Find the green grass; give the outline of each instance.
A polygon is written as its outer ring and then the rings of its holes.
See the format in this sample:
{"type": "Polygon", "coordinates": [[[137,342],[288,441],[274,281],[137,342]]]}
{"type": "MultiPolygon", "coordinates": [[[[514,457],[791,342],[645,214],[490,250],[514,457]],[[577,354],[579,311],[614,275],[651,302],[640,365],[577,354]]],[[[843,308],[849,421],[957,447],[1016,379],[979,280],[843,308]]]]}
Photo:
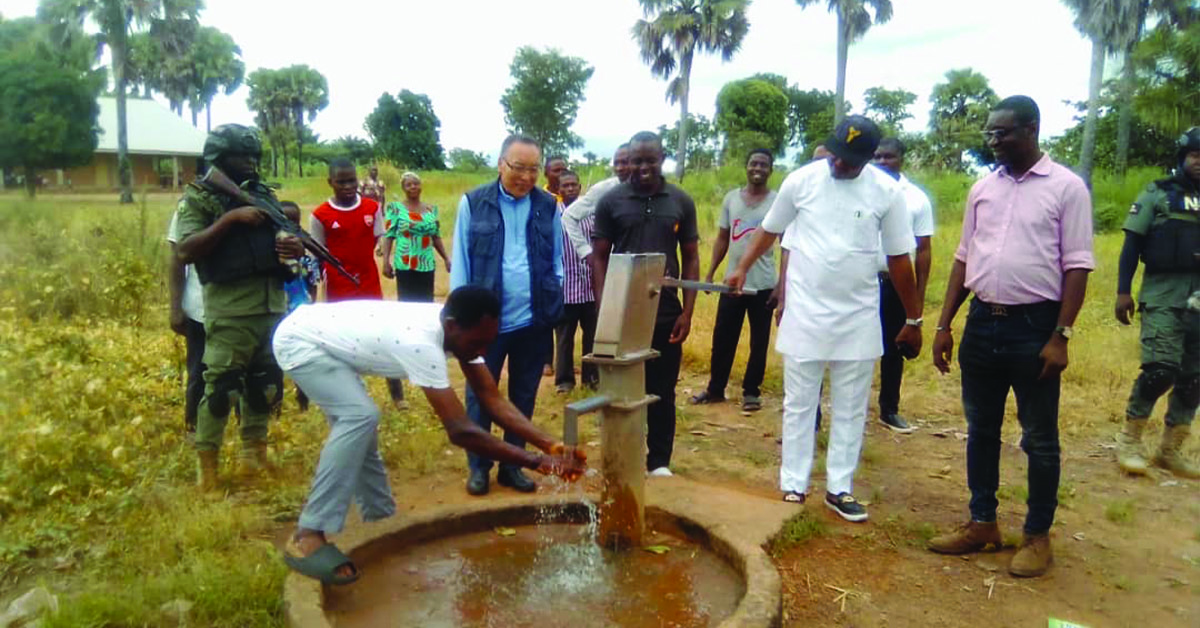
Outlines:
{"type": "MultiPolygon", "coordinates": [[[[0,376],[0,592],[1,602],[43,581],[61,596],[62,612],[47,625],[143,626],[165,624],[159,607],[177,598],[193,601],[192,624],[226,626],[280,626],[283,571],[266,540],[297,515],[326,430],[319,412],[297,413],[289,394],[281,419],[272,425],[272,454],[282,469],[278,479],[256,491],[239,491],[227,499],[199,502],[190,488],[195,460],[180,438],[184,345],[167,330],[164,235],[177,195],[142,193],[134,206],[119,206],[114,195],[46,195],[30,202],[14,193],[0,193],[0,376]]],[[[1110,313],[1120,234],[1100,233],[1094,241],[1098,267],[1093,275],[1063,383],[1061,419],[1065,434],[1108,434],[1122,410],[1138,366],[1137,329],[1118,326],[1110,313]]],[[[462,456],[451,448],[426,402],[414,396],[412,410],[401,413],[385,407],[380,432],[381,450],[393,474],[402,478],[462,469],[462,456]]],[[[960,226],[961,207],[971,179],[956,175],[931,177],[916,173],[938,203],[939,230],[934,237],[934,262],[925,316],[936,317],[960,226]]],[[[721,196],[743,180],[740,168],[689,174],[684,186],[695,197],[700,217],[702,273],[707,271],[721,196]]],[[[906,369],[906,390],[920,392],[911,398],[914,409],[959,414],[957,373],[942,378],[933,371],[926,353],[906,369]]],[[[424,201],[439,205],[448,245],[460,194],[495,174],[423,173],[424,201]]],[[[683,356],[687,377],[706,377],[716,298],[701,294],[683,356]]],[[[307,213],[330,194],[322,178],[283,180],[280,197],[297,201],[307,213]]],[[[1126,207],[1142,184],[1132,175],[1117,188],[1097,177],[1097,206],[1126,207]]],[[[790,523],[780,543],[799,543],[825,533],[824,522],[805,514],[790,523]]],[[[770,353],[764,391],[769,397],[781,395],[780,358],[770,353]]],[[[393,195],[399,191],[399,172],[385,166],[381,171],[393,195]]],[[[733,372],[739,373],[748,355],[748,338],[743,338],[733,372]]],[[[383,380],[367,379],[374,398],[386,399],[383,380]]],[[[749,453],[754,465],[769,465],[772,452],[749,453]]],[[[444,295],[448,279],[439,269],[436,291],[444,295]]],[[[922,538],[926,531],[909,529],[908,537],[922,538]]],[[[680,425],[696,419],[684,412],[680,425]]]]}
{"type": "Polygon", "coordinates": [[[1136,508],[1136,503],[1132,500],[1117,500],[1108,503],[1105,507],[1104,514],[1105,518],[1114,523],[1119,525],[1126,526],[1132,524],[1135,518],[1136,508]]]}
{"type": "Polygon", "coordinates": [[[768,543],[768,550],[773,556],[778,556],[793,548],[803,544],[815,538],[825,536],[828,532],[828,523],[820,517],[805,509],[787,521],[780,532],[768,543]]]}

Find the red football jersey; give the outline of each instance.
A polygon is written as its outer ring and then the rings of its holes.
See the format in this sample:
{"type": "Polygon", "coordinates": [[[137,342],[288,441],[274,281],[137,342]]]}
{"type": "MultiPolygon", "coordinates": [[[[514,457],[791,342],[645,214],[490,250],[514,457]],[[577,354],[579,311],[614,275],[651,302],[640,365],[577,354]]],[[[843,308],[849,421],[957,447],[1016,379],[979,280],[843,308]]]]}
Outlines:
{"type": "Polygon", "coordinates": [[[327,201],[314,210],[312,215],[323,225],[326,246],[352,274],[357,274],[360,282],[358,286],[329,266],[325,264],[326,295],[329,302],[356,299],[382,299],[382,291],[374,253],[376,241],[376,222],[380,207],[376,201],[360,196],[359,203],[354,209],[346,210],[335,208],[327,201]]]}

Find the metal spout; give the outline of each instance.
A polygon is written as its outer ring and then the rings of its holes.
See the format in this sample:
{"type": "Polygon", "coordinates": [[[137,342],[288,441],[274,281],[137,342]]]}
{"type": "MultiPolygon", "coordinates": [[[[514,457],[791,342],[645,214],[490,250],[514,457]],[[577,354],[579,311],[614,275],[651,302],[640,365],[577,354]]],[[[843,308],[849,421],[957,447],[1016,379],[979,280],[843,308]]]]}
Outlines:
{"type": "Polygon", "coordinates": [[[563,443],[569,447],[578,447],[578,416],[601,410],[610,404],[612,400],[609,395],[597,395],[567,405],[564,410],[563,425],[563,443]]]}

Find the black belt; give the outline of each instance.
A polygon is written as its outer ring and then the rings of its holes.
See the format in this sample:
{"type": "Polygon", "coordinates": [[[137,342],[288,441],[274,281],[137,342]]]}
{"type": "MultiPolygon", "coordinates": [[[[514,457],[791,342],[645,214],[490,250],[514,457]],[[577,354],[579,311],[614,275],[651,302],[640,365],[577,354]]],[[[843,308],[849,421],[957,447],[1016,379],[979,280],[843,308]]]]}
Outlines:
{"type": "Polygon", "coordinates": [[[987,303],[977,298],[973,302],[987,311],[994,317],[1005,317],[1016,316],[1028,312],[1049,309],[1057,309],[1061,306],[1061,302],[1050,301],[1046,301],[1030,304],[1007,305],[987,303]]]}

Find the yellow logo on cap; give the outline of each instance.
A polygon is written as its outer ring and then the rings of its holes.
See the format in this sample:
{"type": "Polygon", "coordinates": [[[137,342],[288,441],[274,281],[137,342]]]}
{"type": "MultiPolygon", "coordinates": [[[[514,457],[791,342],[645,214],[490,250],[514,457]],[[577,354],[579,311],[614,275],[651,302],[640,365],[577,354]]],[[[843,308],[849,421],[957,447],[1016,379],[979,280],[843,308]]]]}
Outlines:
{"type": "Polygon", "coordinates": [[[852,143],[854,139],[861,135],[861,132],[854,127],[853,125],[848,128],[846,140],[847,144],[852,143]]]}

